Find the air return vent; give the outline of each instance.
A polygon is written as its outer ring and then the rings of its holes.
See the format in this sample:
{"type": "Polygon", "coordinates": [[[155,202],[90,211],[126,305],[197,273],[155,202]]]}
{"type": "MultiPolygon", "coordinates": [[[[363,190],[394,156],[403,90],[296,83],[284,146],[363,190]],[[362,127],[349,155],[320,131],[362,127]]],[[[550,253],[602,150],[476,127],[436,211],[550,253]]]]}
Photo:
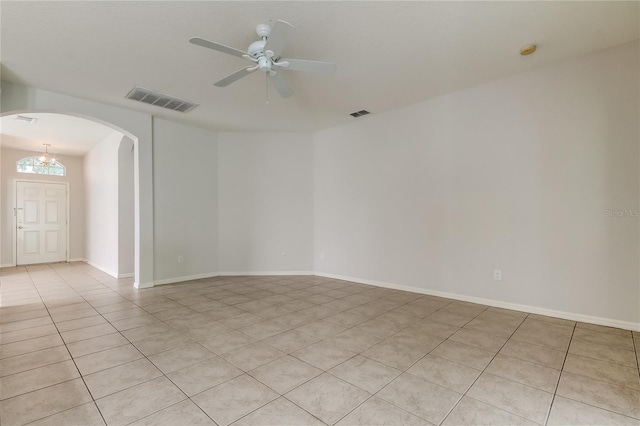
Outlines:
{"type": "Polygon", "coordinates": [[[173,97],[162,93],[136,86],[126,95],[126,98],[172,110],[182,112],[187,112],[198,106],[198,104],[193,102],[173,97]]]}
{"type": "Polygon", "coordinates": [[[37,120],[37,119],[33,117],[29,117],[21,115],[17,115],[16,117],[16,121],[25,122],[23,123],[31,124],[35,124],[37,120]]]}
{"type": "Polygon", "coordinates": [[[350,114],[351,116],[355,117],[359,117],[365,115],[370,114],[370,112],[366,110],[359,110],[361,111],[354,112],[350,114]]]}

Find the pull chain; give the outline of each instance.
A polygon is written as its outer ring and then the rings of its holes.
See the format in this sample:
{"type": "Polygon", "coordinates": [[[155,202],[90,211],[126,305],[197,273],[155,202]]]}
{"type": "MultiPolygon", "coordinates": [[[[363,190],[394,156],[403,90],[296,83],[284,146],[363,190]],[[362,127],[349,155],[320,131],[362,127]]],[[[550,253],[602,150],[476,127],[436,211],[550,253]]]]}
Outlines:
{"type": "Polygon", "coordinates": [[[268,73],[269,72],[265,73],[265,90],[266,104],[269,104],[269,99],[268,82],[268,73]]]}

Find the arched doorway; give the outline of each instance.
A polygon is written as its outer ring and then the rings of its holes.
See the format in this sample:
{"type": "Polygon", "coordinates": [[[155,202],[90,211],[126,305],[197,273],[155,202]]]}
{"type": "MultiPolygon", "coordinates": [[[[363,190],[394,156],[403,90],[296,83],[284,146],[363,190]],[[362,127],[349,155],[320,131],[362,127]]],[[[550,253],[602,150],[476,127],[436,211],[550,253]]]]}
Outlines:
{"type": "Polygon", "coordinates": [[[19,264],[18,249],[17,182],[55,182],[56,177],[39,174],[20,175],[15,164],[29,152],[36,153],[42,151],[42,142],[47,139],[47,135],[33,129],[38,128],[37,119],[54,126],[39,126],[55,134],[57,145],[52,151],[63,152],[62,157],[78,165],[78,158],[82,158],[82,176],[65,176],[57,181],[64,181],[68,188],[68,240],[67,261],[84,260],[113,276],[121,278],[135,276],[136,287],[140,282],[140,261],[139,172],[138,137],[114,124],[96,118],[78,114],[47,111],[11,111],[1,115],[3,136],[0,147],[4,151],[2,181],[2,211],[0,215],[0,232],[3,236],[0,251],[1,265],[6,266],[19,264]],[[27,124],[29,131],[16,128],[15,124],[20,118],[36,118],[36,125],[27,124]],[[75,145],[76,139],[92,133],[94,138],[75,145]],[[82,239],[82,250],[77,246],[82,239]]]}

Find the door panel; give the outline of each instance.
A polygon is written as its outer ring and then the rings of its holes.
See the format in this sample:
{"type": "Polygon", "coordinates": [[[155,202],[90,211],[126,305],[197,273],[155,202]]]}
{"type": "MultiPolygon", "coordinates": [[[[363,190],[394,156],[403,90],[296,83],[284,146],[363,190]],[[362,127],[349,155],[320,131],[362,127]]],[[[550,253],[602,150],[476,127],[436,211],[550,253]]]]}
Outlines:
{"type": "Polygon", "coordinates": [[[46,201],[45,206],[46,204],[45,215],[45,224],[55,224],[59,221],[58,217],[59,207],[59,203],[56,201],[46,201]]]}
{"type": "Polygon", "coordinates": [[[24,236],[25,244],[24,253],[32,255],[40,253],[40,231],[24,231],[24,236]]]}
{"type": "Polygon", "coordinates": [[[25,188],[24,189],[24,193],[25,197],[32,198],[37,198],[39,195],[40,188],[34,187],[27,187],[25,188]]]}
{"type": "Polygon", "coordinates": [[[31,225],[37,225],[39,222],[39,205],[38,201],[32,200],[25,200],[24,205],[24,223],[31,225]]]}
{"type": "Polygon", "coordinates": [[[45,188],[45,192],[46,198],[59,198],[63,190],[59,189],[45,188]]]}
{"type": "Polygon", "coordinates": [[[20,181],[16,183],[16,223],[17,227],[16,234],[17,238],[16,243],[17,265],[63,261],[67,258],[67,226],[66,222],[67,212],[67,190],[65,184],[43,183],[20,181]]]}
{"type": "Polygon", "coordinates": [[[59,251],[59,231],[53,231],[49,230],[45,231],[46,251],[48,253],[53,253],[59,251]]]}

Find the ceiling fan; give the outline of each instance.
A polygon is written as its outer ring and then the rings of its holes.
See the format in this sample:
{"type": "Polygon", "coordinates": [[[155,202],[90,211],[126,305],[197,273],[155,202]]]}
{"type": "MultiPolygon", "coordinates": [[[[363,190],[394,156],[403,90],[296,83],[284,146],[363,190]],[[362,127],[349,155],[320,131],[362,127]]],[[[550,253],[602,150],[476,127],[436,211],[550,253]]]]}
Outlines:
{"type": "Polygon", "coordinates": [[[284,70],[323,73],[330,73],[335,72],[337,67],[335,63],[295,59],[282,58],[281,53],[288,42],[294,27],[287,22],[278,19],[272,27],[263,23],[256,27],[256,32],[260,39],[249,46],[246,52],[224,45],[206,40],[199,37],[193,37],[189,41],[193,44],[249,60],[252,64],[213,84],[218,87],[224,87],[258,70],[263,71],[271,81],[278,92],[283,98],[293,95],[293,91],[284,77],[279,71],[284,70]]]}

